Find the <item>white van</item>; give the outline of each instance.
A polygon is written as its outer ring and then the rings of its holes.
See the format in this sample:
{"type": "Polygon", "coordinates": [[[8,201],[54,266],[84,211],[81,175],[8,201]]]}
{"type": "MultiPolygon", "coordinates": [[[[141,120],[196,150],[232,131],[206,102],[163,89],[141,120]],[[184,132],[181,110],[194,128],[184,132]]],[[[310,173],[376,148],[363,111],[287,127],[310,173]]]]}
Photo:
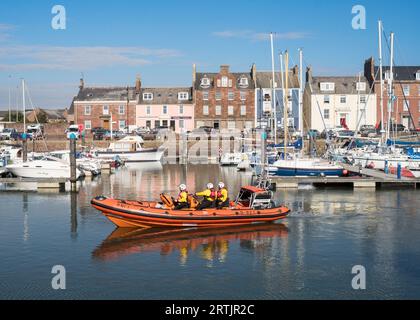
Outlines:
{"type": "Polygon", "coordinates": [[[43,125],[39,124],[35,124],[31,125],[28,125],[27,128],[26,132],[29,139],[40,139],[44,137],[44,129],[43,125]]]}

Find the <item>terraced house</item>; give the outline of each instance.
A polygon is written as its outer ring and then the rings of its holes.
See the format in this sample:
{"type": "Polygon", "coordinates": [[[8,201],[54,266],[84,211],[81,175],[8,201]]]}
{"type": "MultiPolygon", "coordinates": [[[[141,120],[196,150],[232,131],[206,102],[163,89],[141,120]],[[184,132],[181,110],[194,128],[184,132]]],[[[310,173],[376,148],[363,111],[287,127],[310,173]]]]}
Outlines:
{"type": "Polygon", "coordinates": [[[131,125],[135,125],[135,115],[137,100],[137,95],[140,90],[140,80],[137,79],[135,87],[108,87],[104,88],[98,87],[85,87],[82,79],[78,94],[73,101],[68,113],[73,114],[72,123],[83,125],[86,130],[90,130],[96,127],[102,127],[106,129],[121,130],[131,125]]]}
{"type": "Polygon", "coordinates": [[[355,130],[362,125],[376,125],[376,94],[370,89],[368,79],[362,76],[329,76],[313,77],[311,69],[308,67],[307,74],[306,84],[303,101],[303,106],[304,130],[315,129],[322,131],[326,128],[331,129],[338,127],[347,128],[351,130],[355,130]]]}
{"type": "MultiPolygon", "coordinates": [[[[272,101],[273,97],[272,80],[272,71],[257,71],[256,76],[256,127],[262,127],[273,126],[272,122],[274,118],[273,113],[273,105],[272,101]]],[[[289,70],[288,81],[288,126],[298,128],[299,126],[299,74],[299,70],[296,65],[293,69],[289,70]]],[[[277,125],[280,129],[284,122],[284,112],[283,107],[284,101],[282,83],[286,77],[279,72],[275,72],[275,83],[276,111],[277,125]]]]}
{"type": "Polygon", "coordinates": [[[190,131],[194,129],[194,107],[192,87],[181,87],[179,88],[142,88],[138,97],[138,104],[136,107],[136,125],[139,127],[158,128],[162,127],[169,128],[178,133],[190,131]]]}
{"type": "Polygon", "coordinates": [[[221,65],[219,72],[203,72],[197,73],[194,65],[193,70],[193,85],[195,97],[195,110],[194,114],[195,120],[195,127],[208,126],[217,129],[240,129],[251,128],[255,127],[255,66],[250,72],[230,72],[228,65],[221,65]]]}
{"type": "MultiPolygon", "coordinates": [[[[420,128],[420,66],[396,66],[393,70],[393,77],[394,103],[391,112],[391,123],[395,123],[404,125],[408,129],[420,128]]],[[[375,62],[373,58],[368,58],[365,63],[365,74],[370,84],[374,83],[374,90],[378,97],[377,102],[377,113],[378,123],[384,114],[384,123],[387,123],[388,111],[388,80],[390,76],[390,66],[383,66],[383,79],[384,81],[382,111],[381,113],[381,91],[379,67],[375,66],[375,62]]]]}

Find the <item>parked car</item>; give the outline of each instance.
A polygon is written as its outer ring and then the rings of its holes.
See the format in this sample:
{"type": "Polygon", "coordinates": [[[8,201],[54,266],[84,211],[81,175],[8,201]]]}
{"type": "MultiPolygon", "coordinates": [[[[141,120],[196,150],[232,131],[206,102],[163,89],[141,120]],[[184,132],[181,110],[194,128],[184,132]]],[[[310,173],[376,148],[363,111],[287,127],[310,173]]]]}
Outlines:
{"type": "Polygon", "coordinates": [[[17,137],[17,133],[16,129],[12,128],[4,128],[0,133],[0,140],[7,140],[16,139],[17,137]]]}
{"type": "Polygon", "coordinates": [[[406,131],[406,127],[404,125],[400,124],[391,124],[390,127],[390,131],[393,132],[402,132],[406,131]]]}
{"type": "Polygon", "coordinates": [[[337,130],[336,137],[339,138],[349,138],[354,137],[355,133],[354,131],[350,130],[339,130],[338,132],[337,130]]]}
{"type": "Polygon", "coordinates": [[[310,139],[316,139],[320,138],[321,134],[318,130],[314,129],[310,129],[307,133],[307,137],[308,141],[310,139]]]}
{"type": "MultiPolygon", "coordinates": [[[[122,138],[126,136],[126,133],[124,131],[120,130],[113,130],[112,133],[112,139],[117,139],[117,140],[122,138]]],[[[111,131],[106,131],[105,135],[104,136],[105,140],[110,140],[111,138],[111,131]]]]}
{"type": "Polygon", "coordinates": [[[138,135],[141,136],[143,134],[147,134],[151,132],[151,129],[148,127],[140,127],[136,128],[134,132],[138,135]]]}
{"type": "Polygon", "coordinates": [[[26,132],[28,139],[34,139],[34,140],[38,139],[42,139],[44,136],[44,129],[43,125],[39,124],[34,124],[32,125],[28,125],[27,128],[26,132]]]}
{"type": "Polygon", "coordinates": [[[71,135],[74,135],[76,140],[80,138],[80,134],[79,127],[78,125],[70,125],[65,131],[68,140],[69,138],[70,140],[71,135]]]}
{"type": "Polygon", "coordinates": [[[376,136],[378,132],[377,128],[373,125],[362,125],[359,131],[361,136],[364,137],[374,137],[376,136]]]}
{"type": "Polygon", "coordinates": [[[91,133],[94,134],[97,132],[104,131],[105,131],[107,130],[102,127],[96,127],[91,129],[91,133]]]}
{"type": "Polygon", "coordinates": [[[323,130],[323,131],[320,136],[322,140],[323,139],[327,139],[327,135],[330,139],[334,137],[334,131],[330,129],[331,130],[323,130]]]}
{"type": "Polygon", "coordinates": [[[93,131],[92,129],[93,135],[93,140],[104,140],[105,134],[109,131],[103,128],[94,128],[95,130],[93,131]]]}

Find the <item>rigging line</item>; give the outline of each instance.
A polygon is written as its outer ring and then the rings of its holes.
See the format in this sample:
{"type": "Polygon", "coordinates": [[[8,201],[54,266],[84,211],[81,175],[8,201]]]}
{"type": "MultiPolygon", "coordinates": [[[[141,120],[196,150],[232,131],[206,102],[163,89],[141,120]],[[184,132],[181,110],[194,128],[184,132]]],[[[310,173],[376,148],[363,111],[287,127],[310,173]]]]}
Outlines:
{"type": "MultiPolygon", "coordinates": [[[[31,105],[32,109],[34,112],[35,119],[38,124],[40,124],[38,119],[37,114],[32,101],[27,84],[26,85],[25,91],[28,97],[28,99],[31,105]]],[[[42,138],[45,148],[46,152],[48,152],[48,148],[44,137],[44,134],[42,134],[42,138]]]]}
{"type": "MultiPolygon", "coordinates": [[[[408,113],[409,113],[410,119],[413,125],[414,130],[416,127],[412,113],[410,109],[411,106],[407,103],[408,101],[406,96],[404,90],[401,80],[396,80],[394,77],[394,81],[398,83],[402,92],[403,96],[403,109],[404,107],[404,103],[407,107],[408,113]]],[[[395,63],[395,58],[394,56],[393,62],[395,67],[406,68],[406,70],[409,70],[407,66],[400,66],[395,63]]],[[[384,34],[387,46],[389,50],[391,49],[387,38],[385,34],[384,34]]],[[[397,103],[395,113],[395,115],[397,115],[398,107],[398,101],[397,103]]],[[[415,132],[415,136],[418,136],[418,134],[416,130],[415,132]]]]}

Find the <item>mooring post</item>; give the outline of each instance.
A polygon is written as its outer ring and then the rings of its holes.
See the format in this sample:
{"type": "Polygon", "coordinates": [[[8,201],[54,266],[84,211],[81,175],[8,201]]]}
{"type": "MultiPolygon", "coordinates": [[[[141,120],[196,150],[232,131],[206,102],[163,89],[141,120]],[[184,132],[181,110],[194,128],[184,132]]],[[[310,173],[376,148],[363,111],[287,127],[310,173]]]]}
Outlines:
{"type": "Polygon", "coordinates": [[[398,179],[400,180],[402,176],[402,166],[400,162],[397,164],[397,179],[398,179]]]}
{"type": "Polygon", "coordinates": [[[27,162],[27,135],[28,134],[24,133],[22,135],[22,152],[23,152],[22,156],[23,162],[27,162]]]}
{"type": "Polygon", "coordinates": [[[70,176],[71,190],[72,192],[77,191],[77,187],[76,184],[77,180],[76,169],[76,137],[74,133],[73,132],[70,136],[70,176]]]}

